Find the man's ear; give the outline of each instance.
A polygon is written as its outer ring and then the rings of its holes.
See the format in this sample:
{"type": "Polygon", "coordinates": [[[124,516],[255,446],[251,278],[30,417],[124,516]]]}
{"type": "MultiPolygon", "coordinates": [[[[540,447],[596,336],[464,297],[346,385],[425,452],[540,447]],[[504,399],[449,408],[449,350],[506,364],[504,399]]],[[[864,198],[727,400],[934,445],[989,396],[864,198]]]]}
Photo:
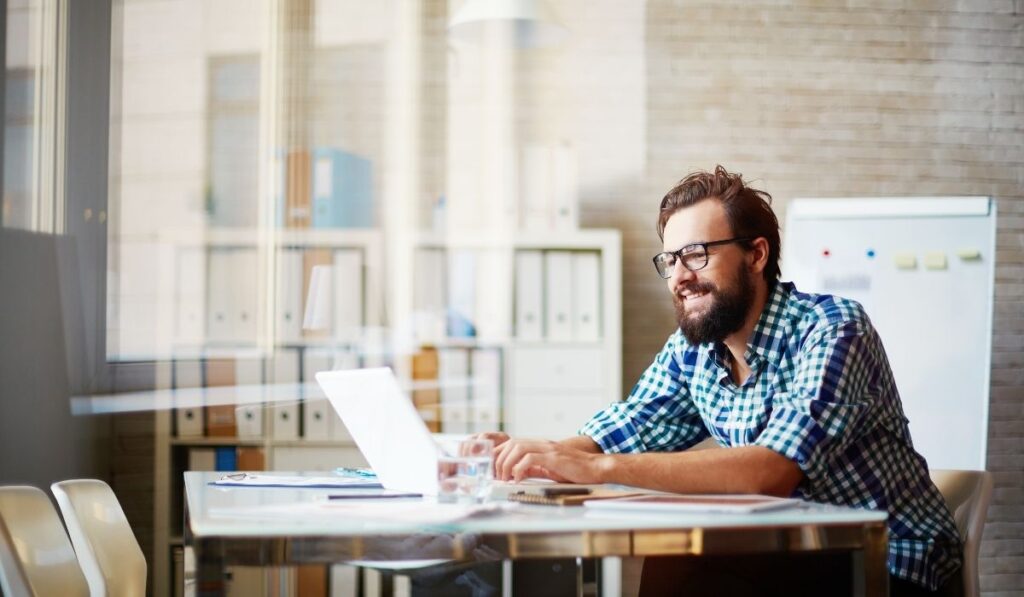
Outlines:
{"type": "Polygon", "coordinates": [[[752,247],[748,253],[750,261],[749,269],[751,273],[757,274],[761,274],[766,267],[769,256],[769,248],[768,241],[763,237],[758,237],[751,242],[752,247]]]}

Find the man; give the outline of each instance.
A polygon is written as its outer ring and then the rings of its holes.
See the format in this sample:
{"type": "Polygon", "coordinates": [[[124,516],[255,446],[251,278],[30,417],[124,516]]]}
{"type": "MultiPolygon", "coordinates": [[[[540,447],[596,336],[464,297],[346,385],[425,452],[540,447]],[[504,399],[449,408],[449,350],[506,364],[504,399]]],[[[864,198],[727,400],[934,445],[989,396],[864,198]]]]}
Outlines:
{"type": "MultiPolygon", "coordinates": [[[[790,283],[779,282],[780,230],[767,193],[746,186],[741,177],[718,166],[714,172],[691,173],[663,198],[657,223],[664,250],[653,259],[658,273],[666,280],[679,325],[626,399],[596,414],[575,437],[558,442],[512,439],[501,433],[484,434],[496,442],[495,472],[503,480],[539,476],[579,483],[614,483],[682,493],[750,493],[800,497],[806,500],[889,511],[889,567],[893,595],[960,590],[961,545],[953,520],[928,474],[926,461],[914,450],[901,403],[880,339],[859,303],[837,297],[801,293],[790,283]],[[727,449],[683,451],[709,437],[727,449]]],[[[647,558],[642,585],[643,591],[682,593],[685,582],[705,583],[710,593],[734,593],[706,580],[715,574],[757,595],[771,590],[759,576],[764,569],[775,574],[786,562],[760,566],[736,557],[693,572],[694,560],[647,558]],[[751,569],[758,571],[752,579],[742,579],[751,569]]],[[[821,578],[834,583],[834,563],[800,562],[783,582],[821,578]]],[[[829,592],[813,581],[810,592],[829,592]]]]}

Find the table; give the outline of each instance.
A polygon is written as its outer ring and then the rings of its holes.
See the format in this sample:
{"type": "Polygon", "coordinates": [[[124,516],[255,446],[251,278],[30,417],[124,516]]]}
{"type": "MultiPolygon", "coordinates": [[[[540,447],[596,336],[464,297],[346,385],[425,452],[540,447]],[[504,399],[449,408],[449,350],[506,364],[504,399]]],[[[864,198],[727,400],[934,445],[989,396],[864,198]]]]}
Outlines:
{"type": "Polygon", "coordinates": [[[371,501],[372,511],[387,507],[392,520],[352,516],[352,501],[326,499],[335,489],[227,488],[210,485],[223,473],[185,472],[185,544],[195,550],[197,592],[202,595],[222,595],[225,565],[280,566],[341,563],[356,560],[410,560],[433,559],[469,560],[482,549],[503,559],[584,557],[588,558],[795,552],[838,550],[854,553],[856,594],[885,597],[888,593],[886,513],[809,503],[796,508],[750,514],[596,513],[585,508],[523,505],[488,515],[453,520],[447,517],[447,506],[430,499],[392,499],[371,501]]]}

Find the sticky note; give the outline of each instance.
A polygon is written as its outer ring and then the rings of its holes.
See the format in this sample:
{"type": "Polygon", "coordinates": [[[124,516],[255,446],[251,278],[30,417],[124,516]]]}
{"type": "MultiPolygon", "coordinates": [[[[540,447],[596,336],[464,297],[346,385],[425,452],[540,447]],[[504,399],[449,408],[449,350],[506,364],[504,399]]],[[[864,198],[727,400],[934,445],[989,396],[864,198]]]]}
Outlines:
{"type": "Polygon", "coordinates": [[[917,265],[916,257],[913,253],[899,252],[893,256],[894,263],[898,269],[915,269],[917,265]]]}
{"type": "Polygon", "coordinates": [[[927,252],[924,258],[924,265],[926,269],[933,270],[943,270],[947,269],[947,258],[945,253],[940,251],[927,252]]]}
{"type": "Polygon", "coordinates": [[[981,260],[981,253],[979,249],[973,248],[961,248],[956,252],[959,258],[965,261],[977,261],[981,260]]]}

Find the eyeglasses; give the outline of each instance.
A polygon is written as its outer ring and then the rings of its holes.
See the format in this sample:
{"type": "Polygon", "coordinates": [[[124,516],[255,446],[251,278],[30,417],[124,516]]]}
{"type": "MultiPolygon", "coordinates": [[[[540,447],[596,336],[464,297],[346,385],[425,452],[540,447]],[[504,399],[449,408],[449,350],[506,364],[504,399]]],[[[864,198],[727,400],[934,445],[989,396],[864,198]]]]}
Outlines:
{"type": "Polygon", "coordinates": [[[708,262],[708,247],[738,242],[745,242],[753,240],[757,237],[738,237],[729,239],[700,243],[693,243],[685,246],[675,251],[663,252],[654,256],[653,262],[658,274],[665,280],[672,276],[677,262],[681,263],[687,269],[691,271],[697,271],[707,266],[708,262]]]}

